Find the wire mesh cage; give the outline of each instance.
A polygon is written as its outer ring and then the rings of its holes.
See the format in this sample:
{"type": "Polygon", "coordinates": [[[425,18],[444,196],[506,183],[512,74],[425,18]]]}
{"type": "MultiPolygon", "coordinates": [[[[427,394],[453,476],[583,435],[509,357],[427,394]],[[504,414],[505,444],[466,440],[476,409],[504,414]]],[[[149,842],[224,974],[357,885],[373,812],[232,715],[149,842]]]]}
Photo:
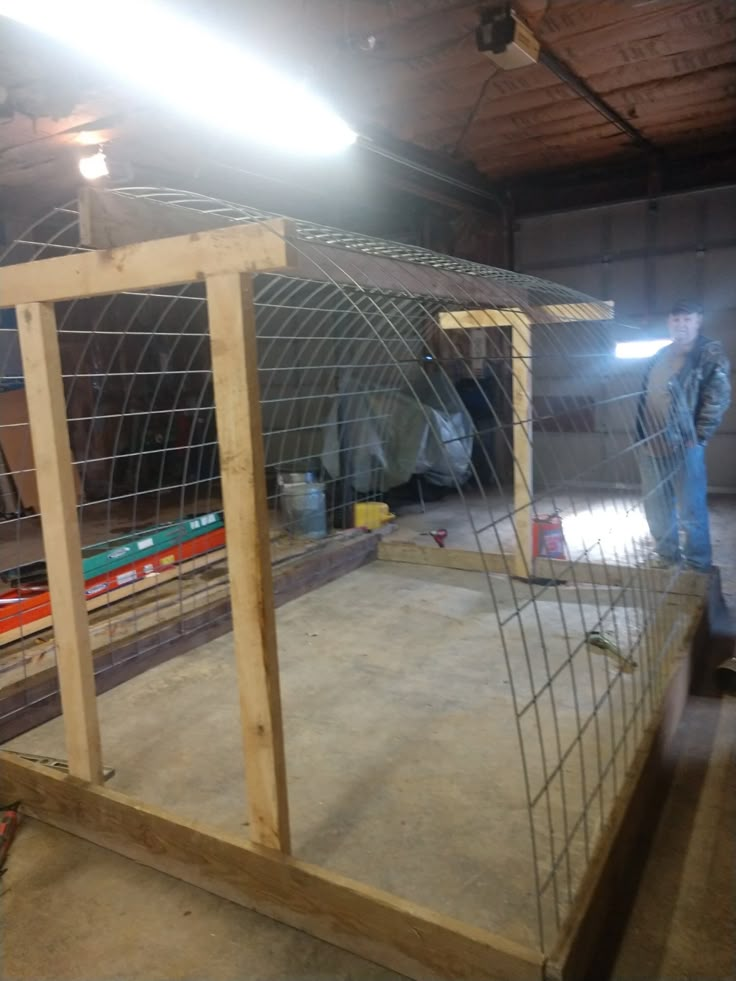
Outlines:
{"type": "MultiPolygon", "coordinates": [[[[426,847],[410,851],[395,799],[376,793],[387,852],[399,856],[389,874],[349,854],[338,870],[381,879],[374,883],[548,951],[574,903],[656,715],[703,589],[698,577],[678,566],[650,570],[647,527],[637,486],[640,462],[660,433],[653,425],[638,436],[635,421],[641,398],[640,371],[614,361],[613,344],[628,335],[609,304],[546,281],[297,221],[289,227],[296,270],[257,274],[253,280],[262,435],[276,601],[285,605],[278,624],[293,708],[311,692],[301,659],[290,654],[310,623],[333,654],[358,618],[363,625],[341,656],[314,661],[313,670],[336,674],[332,738],[373,688],[404,717],[383,749],[388,758],[406,752],[398,770],[433,783],[424,821],[413,811],[426,847]],[[396,664],[386,678],[378,652],[396,642],[396,664]],[[472,742],[479,770],[467,773],[462,762],[472,742]],[[447,884],[438,900],[432,884],[438,875],[447,884]],[[347,575],[376,555],[381,561],[347,575]]],[[[230,612],[215,397],[205,285],[119,292],[56,304],[69,433],[75,465],[89,623],[98,687],[111,687],[138,669],[229,629],[230,612]]],[[[58,677],[17,323],[3,312],[0,441],[4,461],[0,657],[0,718],[5,736],[17,736],[58,708],[58,677]]],[[[165,208],[187,230],[266,221],[272,215],[180,191],[133,188],[100,193],[101,200],[165,208]]],[[[4,266],[85,251],[78,205],[70,202],[31,226],[2,256],[4,266]]],[[[319,803],[301,788],[303,809],[313,817],[319,803]]],[[[355,766],[369,771],[371,755],[357,748],[355,766]]],[[[382,722],[368,712],[366,726],[382,722]]]]}

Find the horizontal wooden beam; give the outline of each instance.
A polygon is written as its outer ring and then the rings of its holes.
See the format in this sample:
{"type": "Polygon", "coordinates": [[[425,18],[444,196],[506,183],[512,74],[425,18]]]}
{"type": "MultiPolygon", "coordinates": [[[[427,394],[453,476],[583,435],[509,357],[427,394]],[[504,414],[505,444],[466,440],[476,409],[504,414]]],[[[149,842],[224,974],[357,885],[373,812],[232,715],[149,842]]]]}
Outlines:
{"type": "Polygon", "coordinates": [[[7,307],[30,302],[54,302],[131,290],[142,290],[202,280],[208,276],[224,273],[264,271],[287,268],[293,264],[293,251],[288,241],[289,223],[281,218],[266,222],[236,225],[226,228],[199,232],[153,241],[143,242],[103,251],[86,252],[0,268],[0,306],[7,307]]]}
{"type": "Polygon", "coordinates": [[[234,223],[232,219],[217,212],[208,212],[160,201],[153,197],[143,196],[137,197],[87,185],[80,189],[78,201],[80,243],[83,247],[96,250],[104,250],[122,247],[141,242],[184,235],[227,227],[234,223]]]}
{"type": "Polygon", "coordinates": [[[448,311],[439,312],[439,325],[444,330],[496,327],[510,327],[520,324],[526,325],[530,322],[527,314],[518,309],[507,308],[487,309],[448,311]]]}
{"type": "Polygon", "coordinates": [[[615,306],[613,300],[549,304],[532,307],[530,311],[530,318],[533,324],[584,322],[594,320],[613,320],[615,315],[615,306]]]}
{"type": "Polygon", "coordinates": [[[485,930],[466,925],[385,892],[201,824],[182,820],[164,810],[138,802],[107,787],[94,787],[0,751],[0,799],[21,800],[24,813],[133,860],[263,914],[412,978],[439,980],[493,978],[502,981],[531,981],[542,977],[543,955],[485,930]]]}
{"type": "MultiPolygon", "coordinates": [[[[612,587],[643,587],[648,591],[700,599],[707,594],[709,575],[689,570],[649,569],[612,563],[591,562],[584,557],[572,560],[534,559],[533,574],[538,577],[588,585],[602,585],[612,587]]],[[[489,552],[472,549],[442,548],[405,541],[383,540],[378,545],[378,560],[476,572],[515,575],[514,555],[507,553],[489,552]]]]}
{"type": "MultiPolygon", "coordinates": [[[[217,562],[225,558],[225,549],[223,548],[193,558],[167,569],[147,575],[142,579],[100,595],[91,597],[86,600],[86,607],[88,614],[98,609],[112,607],[118,602],[146,592],[163,584],[198,569],[208,569],[217,562]]],[[[50,615],[34,621],[23,627],[15,628],[0,633],[0,648],[5,647],[22,639],[28,640],[31,636],[49,628],[53,623],[53,617],[50,615]]],[[[28,656],[38,657],[39,651],[34,647],[28,656]]],[[[3,653],[0,649],[0,661],[3,657],[3,653]]]]}
{"type": "Polygon", "coordinates": [[[635,587],[659,593],[701,599],[707,594],[709,575],[694,570],[667,568],[661,569],[591,561],[583,556],[574,560],[560,559],[536,558],[534,567],[536,576],[564,581],[615,587],[635,587]]]}
{"type": "MultiPolygon", "coordinates": [[[[99,657],[110,649],[135,636],[142,637],[152,628],[158,627],[191,613],[211,607],[229,597],[227,573],[224,565],[218,570],[216,561],[222,562],[225,554],[223,550],[191,561],[186,566],[160,573],[151,585],[157,589],[151,594],[135,589],[136,585],[148,585],[148,579],[121,588],[110,594],[119,605],[97,603],[97,609],[90,618],[89,633],[93,658],[99,657]],[[161,588],[180,574],[186,577],[165,589],[161,588]],[[197,577],[196,569],[201,569],[205,576],[197,577]],[[211,564],[204,563],[203,558],[210,559],[211,564]]],[[[51,617],[43,621],[44,634],[33,638],[30,644],[28,636],[7,649],[0,649],[0,696],[5,696],[11,690],[25,690],[41,678],[55,675],[56,640],[53,631],[48,629],[52,624],[51,617]]]]}
{"type": "MultiPolygon", "coordinates": [[[[508,297],[508,285],[491,277],[475,276],[465,272],[437,267],[428,262],[415,261],[410,250],[404,258],[394,258],[350,248],[324,245],[317,242],[298,238],[293,242],[296,267],[294,275],[314,281],[326,281],[362,289],[378,289],[419,298],[425,297],[439,300],[446,306],[470,302],[489,306],[501,303],[508,297]]],[[[514,292],[523,301],[526,291],[525,286],[516,286],[514,292]]],[[[426,312],[431,316],[435,311],[431,309],[426,312]]]]}
{"type": "Polygon", "coordinates": [[[551,304],[532,306],[527,309],[510,308],[448,311],[441,312],[439,316],[440,327],[445,330],[496,327],[514,327],[526,324],[536,325],[558,323],[568,323],[597,320],[611,320],[614,316],[614,301],[591,301],[562,304],[551,304]]]}
{"type": "MultiPolygon", "coordinates": [[[[91,615],[89,630],[93,656],[103,658],[133,637],[148,637],[151,646],[157,645],[150,635],[151,628],[163,628],[180,617],[211,610],[214,618],[218,615],[229,617],[229,593],[227,567],[221,564],[227,553],[224,548],[204,554],[88,601],[87,608],[91,615]],[[166,585],[180,578],[171,593],[166,585]]],[[[277,547],[274,569],[274,584],[277,607],[376,558],[377,538],[363,533],[346,532],[334,541],[309,544],[300,551],[279,556],[277,547]]],[[[40,633],[30,643],[29,630],[9,632],[0,636],[4,646],[0,646],[0,699],[10,692],[24,690],[44,679],[55,675],[55,641],[51,616],[31,624],[31,631],[40,633]]]]}
{"type": "Polygon", "coordinates": [[[476,572],[498,573],[512,575],[514,571],[514,556],[510,554],[483,552],[468,549],[442,548],[392,540],[382,540],[378,546],[378,560],[476,572]]]}

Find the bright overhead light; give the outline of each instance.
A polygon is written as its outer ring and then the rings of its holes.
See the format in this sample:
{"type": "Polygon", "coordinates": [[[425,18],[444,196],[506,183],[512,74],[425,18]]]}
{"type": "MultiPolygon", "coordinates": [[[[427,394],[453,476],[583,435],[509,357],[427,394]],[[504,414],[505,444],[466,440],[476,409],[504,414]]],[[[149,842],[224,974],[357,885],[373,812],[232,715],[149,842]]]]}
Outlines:
{"type": "Polygon", "coordinates": [[[622,359],[644,359],[654,356],[657,352],[671,344],[671,339],[652,339],[617,343],[615,350],[615,357],[622,359]]]}
{"type": "Polygon", "coordinates": [[[111,0],[0,0],[0,14],[51,36],[139,88],[221,132],[249,137],[267,145],[297,153],[320,155],[338,152],[353,144],[358,136],[330,107],[304,85],[280,74],[257,58],[191,20],[180,17],[172,8],[149,0],[128,0],[124,3],[111,0]]]}
{"type": "Polygon", "coordinates": [[[109,175],[109,171],[105,154],[102,149],[98,149],[95,153],[82,156],[79,161],[79,170],[83,177],[88,180],[95,180],[109,175]]]}

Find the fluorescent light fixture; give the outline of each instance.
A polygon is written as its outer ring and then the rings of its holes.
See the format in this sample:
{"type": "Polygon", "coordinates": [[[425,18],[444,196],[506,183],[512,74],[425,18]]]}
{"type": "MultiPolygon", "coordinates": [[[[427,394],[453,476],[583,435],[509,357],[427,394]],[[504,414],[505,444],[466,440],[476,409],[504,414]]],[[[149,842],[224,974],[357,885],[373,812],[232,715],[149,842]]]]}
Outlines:
{"type": "Polygon", "coordinates": [[[643,359],[653,357],[658,351],[671,344],[671,339],[651,339],[649,340],[641,340],[617,343],[615,349],[615,356],[620,359],[643,359]]]}
{"type": "Polygon", "coordinates": [[[353,144],[358,136],[332,109],[304,85],[286,77],[238,46],[211,32],[201,24],[178,15],[172,6],[148,0],[0,0],[0,14],[47,34],[137,88],[222,133],[248,137],[269,146],[299,154],[323,155],[338,152],[353,144]]]}
{"type": "Polygon", "coordinates": [[[79,170],[83,177],[88,180],[95,180],[109,175],[109,171],[105,155],[101,148],[94,153],[81,156],[79,162],[79,170]]]}

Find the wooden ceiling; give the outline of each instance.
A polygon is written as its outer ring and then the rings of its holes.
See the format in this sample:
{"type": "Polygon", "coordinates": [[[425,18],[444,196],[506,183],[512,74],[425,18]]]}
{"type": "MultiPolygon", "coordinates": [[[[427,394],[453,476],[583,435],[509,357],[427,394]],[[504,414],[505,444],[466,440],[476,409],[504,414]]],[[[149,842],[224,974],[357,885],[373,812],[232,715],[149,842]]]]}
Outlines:
{"type": "MultiPolygon", "coordinates": [[[[547,175],[602,167],[624,167],[643,156],[641,148],[542,64],[504,72],[476,51],[474,34],[482,4],[445,0],[209,0],[186,0],[175,5],[247,44],[294,75],[305,76],[363,132],[380,139],[385,134],[433,152],[441,162],[471,165],[484,177],[503,186],[539,181],[547,175]]],[[[515,7],[545,46],[667,158],[688,157],[697,165],[714,152],[734,156],[736,138],[736,0],[517,0],[515,7]]],[[[54,182],[71,149],[98,139],[126,143],[156,159],[156,109],[46,41],[0,18],[0,189],[54,182]]],[[[171,159],[171,123],[159,148],[163,159],[171,159]]],[[[178,157],[192,144],[189,134],[175,150],[178,157]]]]}
{"type": "MultiPolygon", "coordinates": [[[[406,140],[472,163],[490,178],[505,178],[620,157],[634,152],[631,140],[542,65],[504,72],[475,50],[474,30],[480,5],[439,0],[409,0],[387,5],[368,1],[349,4],[352,51],[342,62],[348,99],[374,122],[406,140]],[[374,50],[362,51],[367,46],[372,35],[374,50]]],[[[732,139],[736,121],[736,2],[732,0],[517,0],[515,7],[533,29],[540,42],[659,149],[717,138],[732,139]]]]}

